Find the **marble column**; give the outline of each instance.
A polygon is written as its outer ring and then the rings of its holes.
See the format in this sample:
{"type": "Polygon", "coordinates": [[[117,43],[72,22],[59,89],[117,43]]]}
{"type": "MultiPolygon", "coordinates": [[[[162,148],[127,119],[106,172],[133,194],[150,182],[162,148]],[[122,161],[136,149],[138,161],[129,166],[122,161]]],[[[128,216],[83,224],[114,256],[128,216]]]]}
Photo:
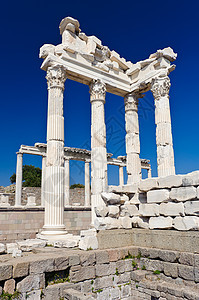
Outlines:
{"type": "Polygon", "coordinates": [[[44,207],[45,205],[45,188],[46,172],[46,156],[42,156],[42,175],[41,190],[41,206],[44,207]]]}
{"type": "Polygon", "coordinates": [[[152,176],[151,172],[151,168],[147,170],[148,174],[148,178],[151,178],[152,176]]]}
{"type": "Polygon", "coordinates": [[[69,159],[65,159],[64,168],[65,166],[65,178],[64,193],[65,191],[64,196],[64,206],[69,206],[70,194],[70,163],[69,159]]]}
{"type": "Polygon", "coordinates": [[[157,155],[158,176],[166,176],[175,174],[174,156],[171,125],[170,108],[169,100],[170,80],[168,76],[163,76],[165,77],[160,77],[155,79],[152,84],[151,90],[153,94],[155,102],[155,113],[156,133],[157,155]]]}
{"type": "Polygon", "coordinates": [[[89,161],[85,161],[85,206],[90,206],[90,163],[89,161]]]}
{"type": "Polygon", "coordinates": [[[15,206],[21,206],[22,190],[22,176],[23,160],[23,154],[18,152],[17,154],[17,158],[16,175],[16,182],[15,199],[15,206]]]}
{"type": "Polygon", "coordinates": [[[101,193],[107,191],[108,186],[107,185],[107,162],[106,139],[106,134],[105,117],[104,108],[106,92],[106,86],[104,82],[98,79],[99,80],[93,80],[90,86],[91,115],[91,198],[92,220],[93,225],[96,217],[94,207],[103,206],[105,205],[101,197],[101,193]]]}
{"type": "Polygon", "coordinates": [[[126,161],[126,166],[128,177],[127,184],[131,184],[140,182],[141,176],[141,163],[139,155],[140,153],[140,146],[139,131],[138,110],[138,95],[134,93],[131,93],[126,95],[124,99],[125,105],[125,111],[126,133],[126,152],[127,156],[126,161]]]}
{"type": "Polygon", "coordinates": [[[63,105],[63,99],[64,83],[66,79],[66,73],[64,68],[59,65],[55,65],[47,68],[47,76],[46,76],[48,87],[48,110],[47,133],[47,144],[46,167],[45,199],[45,216],[43,229],[41,234],[46,235],[57,235],[66,233],[64,222],[64,159],[64,128],[63,105]]]}
{"type": "Polygon", "coordinates": [[[124,185],[124,179],[123,166],[119,166],[119,185],[122,186],[124,185]]]}

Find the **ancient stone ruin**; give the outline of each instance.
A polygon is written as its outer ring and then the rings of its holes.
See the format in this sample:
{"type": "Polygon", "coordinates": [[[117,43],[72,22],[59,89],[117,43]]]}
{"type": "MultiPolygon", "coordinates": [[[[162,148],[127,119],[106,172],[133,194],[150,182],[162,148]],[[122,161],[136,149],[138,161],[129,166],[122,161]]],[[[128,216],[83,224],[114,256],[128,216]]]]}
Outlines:
{"type": "Polygon", "coordinates": [[[170,82],[169,75],[175,68],[173,62],[178,55],[169,47],[158,51],[144,60],[134,64],[108,48],[96,36],[88,36],[80,30],[79,22],[71,17],[62,19],[59,27],[63,42],[56,46],[49,44],[42,45],[39,56],[44,60],[41,67],[46,73],[48,97],[47,144],[37,143],[33,146],[21,146],[17,154],[16,188],[14,206],[10,204],[10,193],[1,192],[0,209],[1,240],[0,249],[1,256],[0,271],[0,293],[14,295],[15,299],[74,299],[121,299],[125,300],[154,299],[199,299],[199,171],[183,175],[176,175],[175,170],[169,99],[170,82]],[[91,150],[64,147],[64,129],[63,98],[64,84],[67,78],[89,86],[91,109],[91,150]],[[126,156],[113,157],[106,149],[106,126],[104,110],[106,92],[124,97],[126,136],[126,156]],[[151,167],[149,160],[140,158],[140,150],[138,108],[138,101],[142,101],[143,93],[152,90],[155,104],[155,115],[158,177],[151,177],[151,167]],[[28,193],[26,206],[22,205],[22,167],[24,154],[38,155],[42,157],[42,183],[40,204],[36,203],[34,193],[28,193]],[[69,202],[70,192],[69,187],[69,160],[79,160],[85,162],[85,192],[83,205],[75,206],[69,202]],[[119,186],[108,186],[107,175],[107,164],[119,166],[119,186]],[[148,169],[148,179],[141,179],[141,168],[148,169]],[[127,184],[124,184],[123,167],[126,167],[128,177],[127,184]]]}

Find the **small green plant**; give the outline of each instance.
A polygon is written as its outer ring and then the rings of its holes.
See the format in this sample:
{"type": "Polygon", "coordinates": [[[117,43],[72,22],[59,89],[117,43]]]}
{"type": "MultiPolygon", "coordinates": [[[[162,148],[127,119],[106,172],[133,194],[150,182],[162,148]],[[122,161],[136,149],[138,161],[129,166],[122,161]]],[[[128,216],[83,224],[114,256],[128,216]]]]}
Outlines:
{"type": "Polygon", "coordinates": [[[90,246],[88,249],[87,247],[87,251],[93,250],[92,246],[91,248],[90,246]]]}
{"type": "Polygon", "coordinates": [[[60,283],[70,282],[70,280],[68,272],[64,271],[60,271],[62,272],[52,272],[47,276],[46,281],[47,285],[52,285],[60,283]]]}
{"type": "Polygon", "coordinates": [[[153,274],[158,275],[161,273],[159,270],[155,270],[153,273],[153,274]]]}
{"type": "Polygon", "coordinates": [[[121,292],[121,285],[118,285],[118,286],[121,292]]]}
{"type": "Polygon", "coordinates": [[[142,267],[142,270],[146,270],[146,268],[144,264],[142,267]]]}
{"type": "Polygon", "coordinates": [[[140,251],[136,257],[138,259],[140,259],[142,256],[140,251]]]}
{"type": "Polygon", "coordinates": [[[3,291],[1,297],[0,295],[0,299],[6,300],[19,299],[19,298],[21,294],[19,291],[16,291],[12,294],[11,294],[7,292],[3,291]]]}
{"type": "Polygon", "coordinates": [[[64,300],[64,297],[60,297],[60,299],[58,300],[64,300]]]}
{"type": "Polygon", "coordinates": [[[136,288],[140,287],[138,286],[140,285],[136,284],[136,288]]]}
{"type": "Polygon", "coordinates": [[[46,247],[54,247],[53,244],[47,244],[46,247]]]}
{"type": "Polygon", "coordinates": [[[132,264],[132,265],[134,268],[138,265],[137,264],[133,259],[132,264]]]}
{"type": "Polygon", "coordinates": [[[126,255],[123,259],[123,260],[128,259],[132,259],[133,257],[128,251],[128,255],[126,255]]]}
{"type": "Polygon", "coordinates": [[[116,270],[115,275],[118,276],[119,275],[118,268],[116,268],[116,270]]]}
{"type": "Polygon", "coordinates": [[[99,289],[95,291],[94,292],[94,288],[92,288],[92,292],[95,293],[100,293],[104,290],[103,289],[99,289]]]}
{"type": "Polygon", "coordinates": [[[138,270],[141,268],[137,267],[137,271],[138,270]]]}
{"type": "Polygon", "coordinates": [[[112,281],[114,281],[114,277],[112,277],[112,281]]]}
{"type": "Polygon", "coordinates": [[[91,284],[95,283],[93,282],[95,281],[91,280],[91,284]]]}
{"type": "Polygon", "coordinates": [[[44,293],[42,289],[41,288],[40,298],[41,300],[44,296],[44,293]]]}

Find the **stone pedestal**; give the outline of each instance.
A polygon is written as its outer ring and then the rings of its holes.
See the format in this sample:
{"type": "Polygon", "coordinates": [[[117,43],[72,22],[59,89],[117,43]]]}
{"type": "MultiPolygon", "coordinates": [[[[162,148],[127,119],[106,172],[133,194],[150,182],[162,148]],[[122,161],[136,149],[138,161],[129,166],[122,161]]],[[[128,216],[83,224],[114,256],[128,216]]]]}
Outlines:
{"type": "Polygon", "coordinates": [[[64,193],[65,191],[64,196],[64,206],[69,206],[70,194],[70,163],[69,159],[65,159],[64,168],[65,166],[65,180],[64,193]]]}
{"type": "Polygon", "coordinates": [[[47,75],[46,77],[48,85],[48,113],[47,136],[47,145],[46,168],[45,195],[45,217],[43,229],[41,233],[43,235],[60,235],[66,233],[63,216],[64,214],[64,175],[65,171],[64,166],[64,128],[63,105],[63,99],[64,83],[66,79],[66,73],[64,68],[58,65],[47,68],[47,75]]]}
{"type": "Polygon", "coordinates": [[[94,80],[90,85],[90,90],[91,112],[91,196],[92,218],[92,225],[96,217],[94,210],[94,207],[102,206],[105,205],[101,197],[101,194],[103,191],[107,191],[107,162],[106,139],[106,131],[105,120],[104,109],[106,90],[106,85],[100,80],[94,80]]]}
{"type": "Polygon", "coordinates": [[[85,161],[85,206],[90,206],[90,165],[89,161],[85,161]]]}
{"type": "Polygon", "coordinates": [[[17,158],[16,175],[16,182],[15,199],[15,206],[21,206],[22,189],[22,176],[23,160],[23,154],[21,153],[17,153],[17,158]]]}
{"type": "Polygon", "coordinates": [[[163,76],[165,77],[160,77],[155,79],[152,85],[151,90],[153,94],[155,101],[155,113],[156,133],[157,155],[158,176],[166,176],[175,174],[174,157],[173,144],[172,137],[171,124],[170,109],[169,100],[170,80],[168,76],[163,76]]]}
{"type": "Polygon", "coordinates": [[[138,95],[134,93],[130,93],[132,94],[127,94],[124,99],[125,105],[125,111],[126,133],[126,152],[127,156],[126,161],[126,166],[127,170],[128,178],[127,184],[137,183],[140,181],[141,177],[141,163],[139,155],[140,153],[139,127],[138,116],[138,95]]]}
{"type": "Polygon", "coordinates": [[[11,194],[1,193],[0,196],[0,207],[10,207],[9,200],[9,195],[11,194]]]}
{"type": "Polygon", "coordinates": [[[36,206],[36,198],[34,193],[29,193],[27,196],[27,202],[26,206],[36,206]]]}
{"type": "Polygon", "coordinates": [[[45,205],[45,189],[46,173],[46,158],[44,155],[42,158],[42,175],[41,190],[41,206],[44,207],[45,205]]]}

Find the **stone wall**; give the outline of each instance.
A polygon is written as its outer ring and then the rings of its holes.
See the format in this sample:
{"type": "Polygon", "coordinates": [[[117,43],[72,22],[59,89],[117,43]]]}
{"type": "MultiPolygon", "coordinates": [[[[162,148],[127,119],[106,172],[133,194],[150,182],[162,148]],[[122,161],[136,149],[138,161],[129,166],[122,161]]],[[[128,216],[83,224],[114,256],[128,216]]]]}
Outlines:
{"type": "MultiPolygon", "coordinates": [[[[76,189],[71,189],[69,190],[70,198],[69,202],[71,206],[72,205],[77,204],[81,206],[84,206],[85,198],[85,189],[83,188],[74,188],[76,189]]],[[[41,188],[39,187],[23,187],[22,190],[22,204],[23,206],[27,204],[27,198],[29,193],[33,193],[35,195],[36,199],[36,205],[39,206],[41,205],[41,188]]],[[[15,186],[14,184],[6,187],[4,187],[0,186],[0,193],[9,193],[9,204],[12,206],[16,205],[15,204],[15,186]]]]}
{"type": "Polygon", "coordinates": [[[165,177],[153,178],[142,180],[138,186],[110,187],[110,193],[102,193],[102,196],[107,206],[95,208],[98,218],[96,221],[96,226],[97,230],[106,229],[123,228],[127,229],[135,227],[154,229],[173,229],[182,231],[195,230],[199,230],[199,170],[186,175],[173,175],[165,177]],[[134,192],[138,187],[138,193],[134,192]]]}
{"type": "Polygon", "coordinates": [[[143,299],[148,300],[157,299],[161,300],[170,299],[174,300],[191,299],[199,299],[199,255],[188,252],[181,252],[135,247],[130,246],[116,249],[82,251],[78,250],[56,249],[47,247],[43,249],[36,248],[34,252],[25,255],[25,257],[12,258],[8,255],[3,255],[0,264],[0,294],[3,289],[11,294],[17,290],[20,295],[21,300],[29,299],[40,300],[69,299],[84,300],[88,299],[92,300],[96,299],[101,300],[114,300],[118,299],[133,300],[143,299]]]}
{"type": "MultiPolygon", "coordinates": [[[[19,240],[31,238],[35,238],[36,235],[44,224],[44,209],[40,208],[4,208],[6,209],[0,208],[0,242],[14,242],[15,240],[19,240]]],[[[73,233],[79,233],[83,229],[88,229],[90,225],[91,219],[91,212],[89,208],[81,207],[73,207],[69,208],[65,208],[64,215],[64,223],[68,232],[73,233]]]]}

